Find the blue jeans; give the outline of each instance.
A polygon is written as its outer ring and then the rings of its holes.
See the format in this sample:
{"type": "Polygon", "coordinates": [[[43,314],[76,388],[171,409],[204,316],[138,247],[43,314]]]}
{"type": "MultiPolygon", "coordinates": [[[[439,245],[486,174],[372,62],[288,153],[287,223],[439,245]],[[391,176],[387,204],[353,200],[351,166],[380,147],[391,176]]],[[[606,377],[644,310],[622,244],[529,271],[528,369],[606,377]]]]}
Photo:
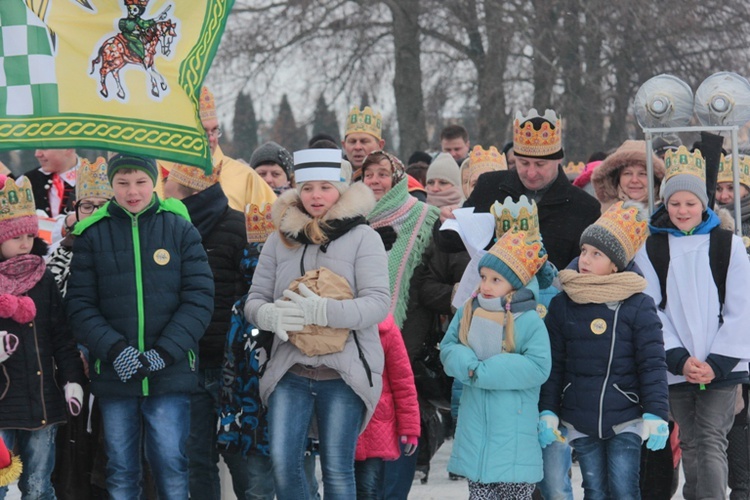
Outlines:
{"type": "Polygon", "coordinates": [[[160,500],[176,499],[183,500],[188,498],[188,462],[185,447],[189,432],[190,394],[168,394],[159,396],[99,398],[108,460],[107,465],[107,489],[112,500],[140,498],[141,494],[142,473],[140,444],[142,435],[145,446],[145,453],[153,474],[160,500]]]}
{"type": "Polygon", "coordinates": [[[320,381],[286,372],[269,398],[268,418],[276,494],[279,500],[305,500],[311,497],[304,470],[304,454],[311,422],[315,414],[320,440],[320,456],[323,475],[324,492],[326,500],[338,499],[350,500],[356,497],[356,489],[354,473],[354,457],[357,440],[365,412],[365,404],[342,379],[320,381]]]}
{"type": "MultiPolygon", "coordinates": [[[[191,498],[210,500],[221,500],[221,487],[218,468],[219,454],[216,444],[219,398],[221,387],[221,368],[199,369],[199,386],[190,396],[190,430],[186,448],[189,464],[189,489],[191,498]]],[[[234,492],[238,499],[257,497],[246,496],[246,492],[254,487],[250,482],[248,465],[240,454],[226,454],[223,458],[231,474],[234,492]]],[[[270,496],[274,496],[272,486],[270,496]]],[[[257,498],[269,498],[266,496],[257,498]]]]}
{"type": "Polygon", "coordinates": [[[414,479],[418,457],[418,451],[409,456],[403,454],[403,445],[399,444],[402,452],[399,458],[394,461],[386,461],[384,469],[384,479],[383,498],[386,500],[406,500],[409,494],[414,479]]]}
{"type": "Polygon", "coordinates": [[[380,458],[371,458],[364,460],[355,462],[355,472],[357,493],[356,500],[382,500],[383,491],[382,493],[385,470],[385,461],[380,458]]]}
{"type": "MultiPolygon", "coordinates": [[[[543,479],[538,485],[544,500],[573,500],[573,495],[571,481],[569,474],[572,465],[571,448],[567,443],[556,441],[543,449],[543,479]]],[[[564,426],[559,429],[563,436],[567,436],[567,430],[564,426]]]]}
{"type": "MultiPolygon", "coordinates": [[[[24,498],[30,498],[44,500],[55,499],[56,497],[50,478],[55,464],[55,438],[57,430],[57,425],[51,425],[40,429],[31,431],[18,429],[6,429],[0,430],[0,435],[9,450],[16,446],[23,465],[23,471],[19,480],[18,486],[24,498]]],[[[0,499],[5,499],[8,490],[6,486],[0,489],[0,499]]]]}
{"type": "Polygon", "coordinates": [[[629,432],[625,432],[608,439],[601,439],[594,437],[582,437],[572,441],[571,446],[576,450],[581,470],[584,491],[584,495],[587,500],[606,500],[612,498],[620,500],[637,500],[641,498],[639,485],[640,463],[640,455],[642,440],[639,435],[629,432]]]}

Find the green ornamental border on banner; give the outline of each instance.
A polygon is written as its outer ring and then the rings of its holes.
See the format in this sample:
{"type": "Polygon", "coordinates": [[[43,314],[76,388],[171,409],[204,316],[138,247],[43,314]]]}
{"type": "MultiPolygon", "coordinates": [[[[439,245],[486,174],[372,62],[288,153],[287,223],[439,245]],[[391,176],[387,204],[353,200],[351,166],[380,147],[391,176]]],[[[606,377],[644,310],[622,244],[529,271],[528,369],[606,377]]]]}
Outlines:
{"type": "MultiPolygon", "coordinates": [[[[94,148],[156,157],[166,160],[200,167],[210,173],[212,166],[209,146],[205,133],[195,128],[148,120],[87,114],[64,113],[54,116],[0,116],[0,151],[7,150],[43,148],[94,148]]],[[[194,104],[196,123],[199,123],[198,104],[202,84],[215,55],[234,0],[209,0],[199,40],[180,65],[178,82],[194,104]]],[[[11,3],[3,1],[0,10],[5,10],[6,16],[11,3]]],[[[18,1],[23,7],[23,0],[18,1]]]]}

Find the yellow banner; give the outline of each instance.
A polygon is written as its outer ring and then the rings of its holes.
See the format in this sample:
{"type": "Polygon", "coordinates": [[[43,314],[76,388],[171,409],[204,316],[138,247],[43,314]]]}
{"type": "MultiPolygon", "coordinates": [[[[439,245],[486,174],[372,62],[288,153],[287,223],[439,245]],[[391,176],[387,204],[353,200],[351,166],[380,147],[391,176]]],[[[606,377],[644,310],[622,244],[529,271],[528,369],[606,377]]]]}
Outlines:
{"type": "Polygon", "coordinates": [[[4,62],[0,67],[0,149],[87,147],[134,153],[210,168],[210,156],[207,140],[198,115],[198,100],[201,86],[219,43],[233,0],[119,0],[1,0],[0,5],[0,56],[4,62]]]}

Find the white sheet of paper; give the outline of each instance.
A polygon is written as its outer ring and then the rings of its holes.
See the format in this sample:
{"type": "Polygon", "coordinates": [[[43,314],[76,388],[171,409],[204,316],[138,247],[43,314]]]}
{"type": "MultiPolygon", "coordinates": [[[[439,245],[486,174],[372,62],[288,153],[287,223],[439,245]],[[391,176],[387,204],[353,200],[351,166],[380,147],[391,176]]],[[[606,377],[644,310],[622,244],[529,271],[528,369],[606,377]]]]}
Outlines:
{"type": "Polygon", "coordinates": [[[477,288],[480,281],[478,269],[478,262],[486,252],[484,249],[494,236],[495,232],[495,217],[490,213],[474,213],[474,207],[470,207],[453,210],[455,219],[447,219],[442,225],[440,230],[452,230],[457,232],[461,238],[471,258],[469,263],[462,277],[451,305],[457,308],[463,305],[477,288]]]}

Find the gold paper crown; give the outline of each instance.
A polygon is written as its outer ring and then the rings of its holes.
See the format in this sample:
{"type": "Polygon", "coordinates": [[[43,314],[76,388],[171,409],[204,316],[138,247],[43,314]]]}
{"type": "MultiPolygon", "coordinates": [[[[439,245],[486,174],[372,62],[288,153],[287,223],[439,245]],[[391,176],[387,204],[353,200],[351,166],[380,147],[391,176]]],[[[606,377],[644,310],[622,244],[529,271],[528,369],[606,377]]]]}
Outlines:
{"type": "Polygon", "coordinates": [[[547,109],[542,117],[532,108],[526,117],[518,111],[514,122],[513,151],[517,154],[533,157],[542,157],[558,153],[562,147],[562,134],[561,121],[553,110],[547,109]],[[535,130],[532,119],[539,118],[544,120],[539,130],[535,130]]]}
{"type": "Polygon", "coordinates": [[[503,262],[520,280],[525,287],[544,264],[548,257],[544,248],[539,233],[513,230],[504,234],[493,246],[488,252],[503,262]]]}
{"type": "Polygon", "coordinates": [[[92,164],[87,160],[82,158],[81,163],[76,173],[76,184],[75,188],[77,201],[86,198],[97,198],[108,199],[112,198],[114,194],[107,175],[107,164],[105,158],[99,157],[92,164]]]}
{"type": "Polygon", "coordinates": [[[200,168],[174,163],[169,171],[168,179],[187,187],[196,191],[202,191],[216,184],[219,180],[222,163],[212,168],[212,173],[208,175],[200,168]]]}
{"type": "Polygon", "coordinates": [[[504,153],[498,152],[495,146],[490,146],[489,150],[483,149],[480,145],[476,145],[471,152],[469,156],[469,179],[473,176],[475,172],[481,170],[488,171],[507,170],[507,161],[504,153]]]}
{"type": "Polygon", "coordinates": [[[351,133],[366,133],[376,137],[377,140],[381,140],[382,128],[382,118],[380,113],[376,114],[368,105],[361,111],[355,106],[349,111],[346,127],[345,136],[351,133]]]}
{"type": "Polygon", "coordinates": [[[215,100],[212,92],[204,85],[201,90],[201,93],[199,101],[199,113],[201,121],[204,121],[217,118],[215,100]]]}
{"type": "Polygon", "coordinates": [[[496,201],[490,208],[490,212],[495,216],[496,226],[495,234],[498,239],[504,234],[510,230],[515,229],[537,234],[540,234],[539,227],[537,205],[533,200],[529,201],[525,195],[521,195],[518,202],[514,202],[510,196],[506,197],[502,204],[496,201]]]}
{"type": "MultiPolygon", "coordinates": [[[[732,155],[726,156],[722,155],[719,167],[717,183],[729,182],[733,182],[733,166],[732,155]]],[[[750,156],[741,154],[738,155],[739,177],[740,183],[750,188],[750,156]]]]}
{"type": "Polygon", "coordinates": [[[667,151],[664,158],[666,172],[664,180],[665,184],[671,178],[677,175],[686,174],[696,176],[705,182],[705,164],[701,151],[697,150],[691,154],[685,146],[681,146],[675,151],[667,151]]]}
{"type": "Polygon", "coordinates": [[[626,256],[626,262],[631,262],[649,235],[648,222],[647,218],[643,213],[643,208],[637,205],[623,206],[625,202],[619,201],[606,210],[594,224],[600,226],[610,233],[619,243],[625,252],[626,256]]]}
{"type": "Polygon", "coordinates": [[[247,204],[245,211],[246,229],[248,242],[253,243],[262,243],[266,241],[268,237],[275,229],[272,219],[271,212],[272,203],[264,202],[259,206],[255,204],[247,204]]]}
{"type": "Polygon", "coordinates": [[[36,216],[35,204],[30,181],[27,177],[23,176],[15,182],[12,178],[7,178],[4,185],[0,191],[0,222],[26,216],[36,216]]]}
{"type": "Polygon", "coordinates": [[[570,174],[579,175],[585,168],[585,163],[581,162],[575,163],[570,161],[563,169],[566,174],[570,174]]]}

